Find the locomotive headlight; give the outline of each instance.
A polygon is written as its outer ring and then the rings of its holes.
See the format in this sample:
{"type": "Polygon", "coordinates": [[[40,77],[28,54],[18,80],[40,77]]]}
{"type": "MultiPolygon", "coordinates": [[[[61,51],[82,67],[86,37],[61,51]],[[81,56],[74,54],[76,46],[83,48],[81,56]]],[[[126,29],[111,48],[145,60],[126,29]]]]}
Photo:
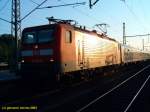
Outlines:
{"type": "Polygon", "coordinates": [[[24,60],[21,60],[22,63],[24,63],[24,60]]]}
{"type": "Polygon", "coordinates": [[[52,58],[48,61],[53,62],[54,62],[54,59],[52,58]]]}

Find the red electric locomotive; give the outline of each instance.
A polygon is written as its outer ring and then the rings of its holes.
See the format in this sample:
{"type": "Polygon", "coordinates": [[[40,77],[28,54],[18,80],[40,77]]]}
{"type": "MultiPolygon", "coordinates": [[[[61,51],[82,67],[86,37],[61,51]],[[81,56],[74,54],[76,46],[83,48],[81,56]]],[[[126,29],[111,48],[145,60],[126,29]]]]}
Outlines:
{"type": "MultiPolygon", "coordinates": [[[[126,63],[134,61],[134,53],[138,54],[133,50],[130,50],[130,47],[126,52],[126,48],[116,41],[107,37],[103,35],[98,34],[94,31],[91,31],[77,27],[67,22],[71,21],[63,21],[55,19],[49,18],[53,23],[46,25],[39,26],[26,28],[24,29],[22,34],[21,53],[22,62],[21,65],[21,71],[22,77],[37,79],[37,78],[42,79],[40,78],[53,79],[59,80],[65,77],[77,77],[75,76],[81,77],[80,71],[81,73],[83,70],[92,71],[99,69],[103,67],[112,66],[118,65],[122,63],[126,63]],[[132,54],[130,58],[128,54],[132,54]]],[[[148,53],[146,58],[142,55],[144,57],[136,57],[135,61],[139,61],[147,59],[150,57],[148,53]]]]}

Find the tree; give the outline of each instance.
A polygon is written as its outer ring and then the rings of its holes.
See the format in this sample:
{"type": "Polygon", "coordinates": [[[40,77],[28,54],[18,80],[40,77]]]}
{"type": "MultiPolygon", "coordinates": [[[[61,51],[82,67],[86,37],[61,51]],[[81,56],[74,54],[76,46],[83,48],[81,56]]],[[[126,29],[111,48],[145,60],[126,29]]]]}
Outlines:
{"type": "Polygon", "coordinates": [[[12,35],[8,34],[2,34],[4,35],[0,35],[0,56],[1,58],[0,59],[5,59],[2,61],[8,62],[9,63],[12,56],[13,56],[14,42],[14,37],[12,35]]]}

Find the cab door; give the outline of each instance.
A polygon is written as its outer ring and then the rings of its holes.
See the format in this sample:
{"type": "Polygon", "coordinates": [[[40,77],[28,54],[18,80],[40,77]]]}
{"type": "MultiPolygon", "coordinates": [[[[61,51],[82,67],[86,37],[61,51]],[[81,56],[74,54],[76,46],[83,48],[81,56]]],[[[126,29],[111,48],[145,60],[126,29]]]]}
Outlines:
{"type": "Polygon", "coordinates": [[[77,43],[77,53],[78,61],[78,65],[82,70],[84,67],[84,45],[83,38],[82,38],[78,40],[77,43]]]}
{"type": "Polygon", "coordinates": [[[76,69],[75,65],[76,66],[75,58],[76,59],[75,45],[74,36],[74,30],[70,29],[71,28],[62,27],[61,40],[61,64],[62,72],[68,72],[75,71],[76,69]]]}
{"type": "Polygon", "coordinates": [[[84,34],[81,32],[76,31],[75,33],[76,45],[76,61],[77,67],[78,69],[82,69],[86,67],[85,56],[84,52],[85,48],[84,50],[85,45],[84,38],[84,34]]]}

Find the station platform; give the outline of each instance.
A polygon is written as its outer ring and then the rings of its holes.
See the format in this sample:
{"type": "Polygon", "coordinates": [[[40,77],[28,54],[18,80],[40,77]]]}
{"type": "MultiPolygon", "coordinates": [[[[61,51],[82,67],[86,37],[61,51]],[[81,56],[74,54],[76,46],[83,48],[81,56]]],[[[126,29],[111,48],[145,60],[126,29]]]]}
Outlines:
{"type": "Polygon", "coordinates": [[[1,70],[0,73],[0,82],[3,81],[5,81],[16,80],[20,78],[19,76],[15,76],[17,75],[13,72],[8,71],[10,70],[1,70]]]}

